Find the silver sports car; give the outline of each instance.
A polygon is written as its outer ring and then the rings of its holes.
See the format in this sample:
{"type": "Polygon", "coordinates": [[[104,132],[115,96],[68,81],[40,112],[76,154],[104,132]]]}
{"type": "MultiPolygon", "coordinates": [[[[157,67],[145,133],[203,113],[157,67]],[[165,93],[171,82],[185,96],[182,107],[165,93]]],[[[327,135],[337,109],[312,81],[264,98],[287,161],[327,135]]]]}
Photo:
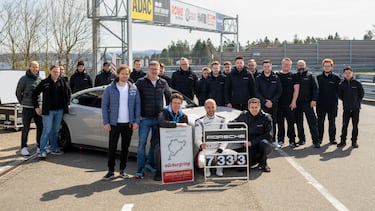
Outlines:
{"type": "MultiPolygon", "coordinates": [[[[108,134],[104,129],[102,121],[101,104],[101,100],[106,86],[100,86],[83,90],[72,95],[70,105],[69,114],[65,114],[63,120],[59,135],[59,145],[65,150],[72,146],[86,147],[104,150],[108,149],[108,134]]],[[[184,96],[183,108],[183,112],[188,116],[189,124],[194,125],[195,120],[205,114],[205,110],[204,107],[199,107],[190,99],[184,96]]],[[[223,107],[217,107],[217,114],[226,118],[227,122],[235,118],[240,114],[239,110],[223,107]]],[[[135,153],[137,152],[138,140],[138,131],[134,131],[129,149],[130,152],[135,153]]],[[[118,147],[120,150],[120,142],[118,147]]]]}

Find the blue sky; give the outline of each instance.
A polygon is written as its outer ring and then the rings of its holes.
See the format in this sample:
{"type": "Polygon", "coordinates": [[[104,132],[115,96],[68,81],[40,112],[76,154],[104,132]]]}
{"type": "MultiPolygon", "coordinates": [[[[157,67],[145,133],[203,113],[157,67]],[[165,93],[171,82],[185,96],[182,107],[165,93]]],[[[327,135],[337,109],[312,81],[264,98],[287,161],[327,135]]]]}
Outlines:
{"type": "MultiPolygon", "coordinates": [[[[317,0],[313,1],[287,0],[282,1],[270,0],[257,1],[241,0],[180,0],[191,4],[222,13],[234,17],[239,14],[239,40],[242,45],[245,45],[247,40],[253,41],[260,38],[262,39],[266,36],[273,41],[276,37],[281,41],[285,40],[292,41],[296,33],[300,39],[307,36],[322,37],[326,37],[330,34],[334,35],[337,31],[341,37],[348,39],[362,39],[367,30],[373,30],[375,22],[373,14],[375,7],[375,1],[367,0],[317,0]]],[[[210,38],[217,47],[220,43],[220,35],[215,33],[210,33],[195,31],[190,32],[187,30],[151,26],[147,25],[133,24],[133,50],[139,50],[156,49],[160,50],[170,44],[172,40],[188,40],[191,45],[198,39],[205,39],[210,38]]],[[[230,40],[234,37],[227,36],[230,40]]]]}

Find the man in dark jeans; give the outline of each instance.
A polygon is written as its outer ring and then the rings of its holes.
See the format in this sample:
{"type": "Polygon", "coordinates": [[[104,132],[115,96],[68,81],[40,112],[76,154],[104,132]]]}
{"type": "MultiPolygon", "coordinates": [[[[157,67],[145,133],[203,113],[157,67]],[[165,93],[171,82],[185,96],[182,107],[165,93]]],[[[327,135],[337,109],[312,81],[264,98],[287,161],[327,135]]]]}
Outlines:
{"type": "Polygon", "coordinates": [[[351,139],[353,148],[358,148],[359,146],[357,142],[358,134],[358,130],[359,116],[361,105],[361,101],[364,96],[364,91],[363,87],[359,81],[353,79],[353,72],[352,67],[348,66],[343,68],[344,74],[344,81],[340,83],[339,88],[339,93],[338,91],[339,97],[343,103],[343,121],[341,137],[341,142],[336,147],[342,147],[346,146],[346,142],[347,130],[350,118],[352,119],[352,135],[351,139]]]}
{"type": "MultiPolygon", "coordinates": [[[[24,76],[20,78],[16,90],[16,96],[19,102],[22,106],[22,121],[23,125],[21,139],[21,154],[24,156],[29,156],[30,154],[27,145],[28,136],[32,119],[34,119],[37,129],[36,137],[37,147],[38,150],[40,146],[40,141],[43,128],[42,120],[42,116],[37,114],[34,108],[32,101],[32,94],[36,86],[41,82],[41,78],[39,76],[39,65],[37,61],[32,61],[29,66],[29,68],[24,76]]],[[[38,103],[41,104],[40,100],[40,96],[38,96],[38,103]]]]}
{"type": "Polygon", "coordinates": [[[105,130],[109,132],[108,168],[108,173],[103,178],[103,180],[108,180],[114,177],[114,172],[116,153],[119,137],[121,134],[121,144],[120,167],[120,176],[124,178],[130,178],[125,171],[128,154],[128,148],[130,144],[132,134],[132,130],[136,130],[140,121],[140,97],[137,88],[133,83],[129,82],[130,74],[131,70],[129,66],[125,65],[121,65],[117,71],[118,78],[113,81],[110,86],[107,87],[103,95],[102,106],[103,123],[105,130]]]}

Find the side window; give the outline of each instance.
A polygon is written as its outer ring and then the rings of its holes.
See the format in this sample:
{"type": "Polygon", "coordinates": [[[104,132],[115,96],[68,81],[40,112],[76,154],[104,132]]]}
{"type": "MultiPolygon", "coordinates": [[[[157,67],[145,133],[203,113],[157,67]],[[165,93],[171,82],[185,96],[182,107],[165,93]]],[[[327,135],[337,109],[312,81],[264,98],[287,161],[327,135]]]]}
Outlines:
{"type": "Polygon", "coordinates": [[[88,92],[78,96],[74,97],[71,102],[74,104],[75,104],[92,107],[101,108],[101,104],[103,92],[103,90],[98,90],[100,91],[94,91],[88,92]]]}

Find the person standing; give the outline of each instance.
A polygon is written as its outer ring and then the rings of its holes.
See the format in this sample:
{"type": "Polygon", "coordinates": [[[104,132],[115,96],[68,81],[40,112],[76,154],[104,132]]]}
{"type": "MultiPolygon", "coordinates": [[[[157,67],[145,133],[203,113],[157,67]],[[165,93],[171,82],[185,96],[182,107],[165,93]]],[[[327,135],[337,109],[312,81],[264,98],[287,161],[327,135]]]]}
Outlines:
{"type": "Polygon", "coordinates": [[[233,108],[241,110],[247,110],[247,101],[254,96],[254,80],[252,75],[248,71],[244,64],[244,60],[242,56],[237,56],[235,60],[236,60],[235,67],[232,68],[231,73],[227,75],[225,82],[225,94],[224,92],[225,99],[225,103],[227,107],[233,108]]]}
{"type": "Polygon", "coordinates": [[[60,77],[61,77],[67,82],[69,82],[69,80],[67,76],[66,77],[65,69],[65,65],[60,65],[60,77]]]}
{"type": "Polygon", "coordinates": [[[258,72],[257,68],[257,64],[255,59],[250,59],[248,62],[248,69],[249,73],[251,73],[252,74],[254,79],[256,79],[260,73],[258,72]]]}
{"type": "Polygon", "coordinates": [[[299,60],[297,63],[297,78],[300,83],[300,88],[298,98],[297,100],[296,119],[299,140],[298,145],[304,145],[306,141],[304,130],[303,121],[303,113],[305,113],[310,131],[312,139],[313,144],[315,148],[320,148],[321,140],[320,142],[317,126],[317,118],[314,109],[315,105],[316,107],[316,102],[318,98],[318,86],[315,77],[307,70],[306,66],[306,62],[303,60],[299,60]]]}
{"type": "Polygon", "coordinates": [[[46,148],[49,141],[51,145],[51,154],[59,155],[63,154],[58,145],[58,134],[63,116],[64,113],[68,113],[68,106],[70,101],[71,91],[67,83],[64,79],[60,77],[60,69],[59,65],[54,65],[50,67],[50,75],[45,79],[41,81],[35,89],[32,95],[33,105],[37,114],[42,115],[43,125],[43,131],[41,136],[40,151],[39,157],[42,159],[45,159],[47,154],[46,148]],[[40,109],[38,99],[41,93],[43,94],[42,109],[40,109]]]}
{"type": "Polygon", "coordinates": [[[79,61],[77,64],[77,68],[75,72],[70,78],[69,82],[70,88],[73,94],[74,93],[92,87],[92,82],[91,78],[85,71],[84,63],[83,61],[79,61]]]}
{"type": "Polygon", "coordinates": [[[159,77],[162,78],[167,81],[168,85],[171,86],[171,77],[167,76],[165,73],[165,65],[164,63],[160,63],[160,68],[159,77]]]}
{"type": "Polygon", "coordinates": [[[184,57],[180,57],[180,65],[179,69],[172,73],[172,80],[171,85],[172,83],[172,88],[178,91],[189,98],[193,100],[194,99],[196,83],[197,83],[198,79],[195,73],[191,70],[188,59],[184,57]]]}
{"type": "Polygon", "coordinates": [[[317,80],[319,88],[319,93],[316,108],[318,123],[319,140],[323,140],[324,130],[324,124],[326,115],[328,115],[329,128],[328,133],[329,131],[329,140],[331,145],[337,145],[336,138],[336,125],[335,121],[337,116],[338,104],[338,87],[341,80],[338,75],[332,72],[334,63],[332,59],[327,58],[322,61],[323,72],[317,76],[317,80]]]}
{"type": "MultiPolygon", "coordinates": [[[[182,111],[183,96],[179,93],[175,93],[171,95],[169,105],[160,112],[158,116],[158,123],[160,128],[166,128],[187,127],[188,125],[188,118],[182,111]]],[[[158,128],[157,135],[155,141],[155,146],[154,150],[155,154],[155,162],[157,171],[156,172],[154,176],[154,180],[156,181],[160,181],[161,179],[161,163],[160,140],[160,133],[158,128]]]]}
{"type": "MultiPolygon", "coordinates": [[[[272,70],[272,62],[269,60],[263,60],[263,72],[259,74],[255,81],[255,97],[260,98],[261,106],[263,111],[270,114],[272,118],[273,126],[273,134],[275,134],[276,130],[277,114],[278,102],[282,92],[282,85],[280,80],[277,75],[272,70]]],[[[275,139],[274,135],[272,140],[275,147],[279,148],[280,147],[279,143],[275,139]]]]}
{"type": "Polygon", "coordinates": [[[339,86],[338,93],[339,98],[343,101],[343,116],[342,125],[341,140],[337,147],[342,147],[346,146],[347,128],[348,128],[349,120],[352,119],[352,135],[351,139],[353,148],[358,148],[359,146],[357,142],[358,140],[358,129],[359,117],[361,105],[361,101],[364,96],[364,90],[362,84],[358,81],[353,78],[353,70],[350,66],[346,66],[343,70],[344,74],[344,81],[341,82],[339,86]]]}
{"type": "Polygon", "coordinates": [[[233,122],[243,122],[247,124],[248,132],[248,138],[249,142],[248,144],[249,150],[250,166],[258,164],[258,169],[266,172],[270,172],[271,170],[267,163],[267,156],[272,150],[271,144],[273,133],[272,119],[270,115],[266,113],[261,110],[261,104],[259,98],[252,98],[248,100],[248,110],[241,113],[233,122]]]}
{"type": "MultiPolygon", "coordinates": [[[[156,61],[152,61],[149,63],[147,77],[143,77],[136,82],[136,85],[139,91],[141,100],[141,118],[139,128],[139,135],[138,152],[137,163],[138,169],[136,175],[135,175],[137,179],[143,178],[144,176],[145,163],[146,155],[146,147],[148,135],[150,130],[152,130],[150,151],[148,155],[148,164],[152,167],[154,159],[154,155],[153,151],[157,142],[158,119],[158,115],[163,108],[163,102],[164,104],[163,95],[165,98],[165,102],[169,102],[171,94],[170,88],[165,80],[159,77],[160,64],[156,61]]],[[[151,171],[154,168],[147,168],[151,171]]]]}
{"type": "MultiPolygon", "coordinates": [[[[219,154],[223,152],[226,148],[226,144],[221,144],[203,143],[203,137],[204,131],[208,129],[212,129],[217,130],[226,128],[225,122],[225,118],[221,116],[215,114],[217,106],[215,100],[211,99],[206,99],[204,106],[206,111],[205,115],[195,120],[195,131],[194,129],[195,137],[195,146],[201,150],[205,150],[211,154],[219,154]]],[[[223,168],[216,168],[216,175],[222,178],[223,174],[223,168]]],[[[206,177],[211,177],[211,170],[208,168],[206,168],[206,177]]]]}
{"type": "Polygon", "coordinates": [[[133,63],[134,67],[133,66],[133,70],[130,76],[131,80],[135,83],[139,80],[138,79],[142,78],[146,76],[146,74],[142,69],[142,63],[140,59],[135,59],[133,63]]]}
{"type": "Polygon", "coordinates": [[[104,62],[103,67],[103,68],[99,74],[95,77],[95,85],[93,86],[100,86],[107,85],[111,83],[116,79],[116,74],[113,73],[110,68],[110,63],[108,62],[104,62]]]}
{"type": "Polygon", "coordinates": [[[209,76],[211,72],[211,69],[208,67],[203,67],[202,70],[202,77],[198,82],[197,80],[196,88],[195,92],[198,99],[198,102],[199,106],[203,106],[205,101],[208,99],[208,86],[209,76]]]}
{"type": "Polygon", "coordinates": [[[290,58],[284,58],[281,63],[282,68],[278,75],[281,82],[282,88],[282,92],[278,102],[277,119],[277,124],[278,128],[277,133],[277,139],[280,145],[284,145],[285,131],[285,118],[287,123],[287,136],[289,139],[289,143],[292,148],[298,147],[298,145],[295,141],[295,137],[296,137],[294,125],[296,120],[295,119],[295,113],[296,105],[300,87],[300,83],[297,78],[296,75],[291,73],[292,61],[290,58]]]}
{"type": "Polygon", "coordinates": [[[102,113],[104,129],[109,133],[108,164],[108,172],[103,178],[103,180],[109,180],[113,178],[115,165],[116,153],[119,138],[121,134],[120,174],[121,178],[129,178],[128,174],[125,172],[128,156],[128,149],[131,141],[132,131],[138,129],[138,125],[140,121],[140,98],[138,90],[134,83],[129,82],[130,74],[131,70],[129,66],[125,65],[121,65],[117,71],[118,78],[113,81],[104,91],[102,102],[102,113]]]}
{"type": "Polygon", "coordinates": [[[208,79],[208,85],[207,89],[208,93],[208,98],[210,98],[214,100],[218,106],[225,106],[224,92],[225,80],[226,76],[220,73],[220,64],[218,61],[214,61],[211,65],[211,71],[212,69],[211,75],[208,79]]]}
{"type": "Polygon", "coordinates": [[[225,61],[223,65],[223,73],[226,77],[229,73],[230,75],[230,73],[232,69],[232,63],[229,61],[225,61]]]}
{"type": "MultiPolygon", "coordinates": [[[[28,156],[30,155],[27,144],[31,121],[33,119],[36,125],[36,138],[37,148],[40,149],[40,141],[43,128],[42,119],[41,115],[37,114],[34,108],[32,100],[32,94],[34,90],[41,81],[41,79],[39,76],[39,65],[37,61],[33,61],[29,63],[29,68],[24,76],[22,76],[18,82],[16,90],[16,96],[18,101],[22,107],[22,123],[23,125],[21,137],[21,154],[24,156],[28,156]]],[[[40,104],[41,99],[38,95],[38,104],[40,104]]]]}

